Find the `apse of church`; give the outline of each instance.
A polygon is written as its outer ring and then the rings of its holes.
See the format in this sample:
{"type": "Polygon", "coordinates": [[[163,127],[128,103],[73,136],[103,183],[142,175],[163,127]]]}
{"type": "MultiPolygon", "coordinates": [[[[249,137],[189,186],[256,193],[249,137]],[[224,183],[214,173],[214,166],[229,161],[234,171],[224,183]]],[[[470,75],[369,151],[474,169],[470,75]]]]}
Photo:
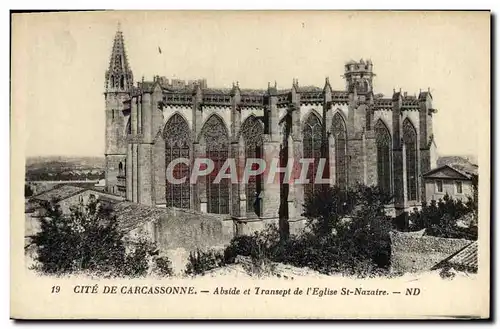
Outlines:
{"type": "MultiPolygon", "coordinates": [[[[300,86],[297,78],[292,81],[290,88],[279,88],[275,81],[263,89],[245,89],[236,82],[229,88],[210,88],[205,80],[188,81],[172,80],[157,76],[153,80],[134,83],[127,56],[122,32],[118,31],[115,37],[109,68],[106,74],[106,187],[108,192],[123,195],[130,201],[162,207],[187,208],[205,212],[225,215],[237,220],[250,222],[287,216],[290,221],[300,219],[305,196],[320,186],[314,183],[317,175],[321,176],[323,184],[347,188],[359,183],[378,186],[384,191],[394,196],[394,208],[396,212],[418,205],[426,197],[422,174],[434,167],[436,146],[432,132],[432,96],[429,91],[421,91],[417,97],[396,90],[390,99],[374,92],[373,64],[370,60],[350,61],[344,65],[345,90],[333,90],[327,77],[322,87],[300,86]],[[248,159],[261,159],[268,164],[276,160],[282,169],[290,162],[298,164],[309,158],[307,176],[309,183],[295,184],[286,178],[283,172],[267,170],[246,180],[216,179],[219,172],[225,173],[231,160],[239,168],[244,168],[248,159]],[[191,174],[197,166],[206,166],[206,159],[210,159],[214,169],[207,175],[198,177],[195,182],[190,181],[191,174]],[[323,173],[318,170],[321,158],[325,159],[323,173]],[[183,183],[176,183],[183,177],[189,177],[183,183]]],[[[257,170],[259,165],[251,164],[250,170],[257,170]]]]}

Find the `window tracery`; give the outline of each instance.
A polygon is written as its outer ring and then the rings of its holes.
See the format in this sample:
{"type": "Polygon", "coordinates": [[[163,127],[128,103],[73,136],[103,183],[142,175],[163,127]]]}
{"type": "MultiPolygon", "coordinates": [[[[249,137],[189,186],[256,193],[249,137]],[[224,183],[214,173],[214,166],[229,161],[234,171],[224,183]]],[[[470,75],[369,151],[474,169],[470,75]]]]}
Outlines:
{"type": "Polygon", "coordinates": [[[380,120],[378,120],[375,126],[375,133],[377,149],[377,169],[378,185],[381,191],[388,194],[392,193],[392,189],[391,178],[392,177],[391,166],[392,153],[391,151],[392,145],[392,141],[390,133],[388,129],[384,123],[380,120]]]}
{"type": "Polygon", "coordinates": [[[307,179],[309,179],[309,183],[304,185],[304,189],[305,195],[309,195],[315,193],[315,181],[317,168],[321,155],[322,125],[320,120],[316,114],[311,113],[308,117],[304,123],[303,130],[303,155],[305,159],[314,159],[314,162],[310,164],[307,173],[307,179]]]}
{"type": "Polygon", "coordinates": [[[334,116],[332,124],[332,132],[335,143],[335,161],[336,185],[341,188],[346,188],[347,184],[347,132],[344,120],[338,112],[334,116]]]}
{"type": "Polygon", "coordinates": [[[417,180],[418,176],[417,155],[417,133],[415,128],[409,120],[405,119],[403,123],[403,141],[405,146],[406,164],[407,191],[408,200],[413,201],[417,200],[417,187],[418,189],[417,180]]]}
{"type": "MultiPolygon", "coordinates": [[[[245,120],[242,126],[241,132],[243,136],[245,151],[245,159],[256,158],[262,158],[263,153],[262,146],[263,143],[262,136],[264,132],[263,123],[252,115],[245,120]]],[[[260,200],[258,197],[262,189],[262,183],[263,175],[262,174],[255,176],[249,176],[246,185],[247,214],[251,214],[254,213],[259,216],[261,215],[261,209],[260,200]]],[[[256,170],[258,165],[254,164],[252,169],[256,170]]]]}
{"type": "Polygon", "coordinates": [[[214,169],[211,174],[206,176],[207,211],[210,213],[225,214],[229,214],[229,190],[230,182],[227,178],[223,179],[217,185],[214,181],[221,168],[228,157],[229,139],[228,133],[224,123],[221,118],[213,114],[205,123],[202,130],[202,134],[207,157],[213,161],[214,165],[214,169]]]}
{"type": "MultiPolygon", "coordinates": [[[[167,169],[169,164],[174,160],[178,158],[183,158],[190,159],[190,132],[188,124],[182,116],[177,113],[176,112],[168,121],[165,126],[163,135],[165,142],[165,168],[167,169]]],[[[166,180],[166,205],[168,206],[182,208],[190,208],[190,183],[189,179],[190,173],[190,166],[184,163],[178,163],[173,169],[172,174],[174,178],[181,178],[186,177],[185,183],[179,184],[174,184],[167,179],[166,180]]]]}

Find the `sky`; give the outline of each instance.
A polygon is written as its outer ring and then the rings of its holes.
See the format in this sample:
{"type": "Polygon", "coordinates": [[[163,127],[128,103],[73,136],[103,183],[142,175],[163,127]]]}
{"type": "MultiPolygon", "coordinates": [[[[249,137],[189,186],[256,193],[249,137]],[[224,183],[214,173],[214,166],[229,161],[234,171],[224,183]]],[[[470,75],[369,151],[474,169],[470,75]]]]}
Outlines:
{"type": "Polygon", "coordinates": [[[477,156],[481,132],[489,122],[490,100],[490,33],[489,12],[333,12],[329,11],[285,12],[129,12],[19,14],[13,18],[12,47],[12,119],[20,121],[26,156],[57,155],[104,156],[104,75],[108,66],[114,36],[119,23],[123,32],[129,61],[136,81],[142,79],[151,80],[155,75],[185,79],[206,78],[210,87],[229,87],[237,80],[241,88],[266,88],[269,81],[276,81],[279,88],[290,88],[295,77],[301,85],[316,85],[322,87],[327,75],[334,90],[343,90],[345,85],[341,76],[347,60],[372,59],[376,76],[374,83],[374,91],[390,97],[394,89],[406,91],[411,95],[430,88],[437,113],[434,117],[434,133],[440,155],[468,155],[477,156]]]}

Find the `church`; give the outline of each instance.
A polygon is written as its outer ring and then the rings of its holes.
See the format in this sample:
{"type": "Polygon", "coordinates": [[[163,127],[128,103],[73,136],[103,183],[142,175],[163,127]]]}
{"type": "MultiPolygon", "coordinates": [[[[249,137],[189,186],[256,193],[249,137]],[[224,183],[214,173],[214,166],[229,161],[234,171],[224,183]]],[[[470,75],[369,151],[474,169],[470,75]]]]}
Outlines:
{"type": "MultiPolygon", "coordinates": [[[[382,190],[394,196],[391,211],[394,215],[418,206],[427,199],[423,175],[436,166],[436,146],[433,133],[433,116],[436,112],[432,105],[432,96],[429,90],[419,92],[418,96],[410,96],[405,92],[395,91],[390,98],[374,92],[374,66],[370,60],[349,61],[344,66],[345,90],[333,90],[327,77],[321,87],[300,85],[297,79],[292,80],[290,88],[280,89],[275,82],[262,89],[246,89],[237,83],[227,89],[209,87],[206,80],[185,81],[157,76],[151,81],[140,81],[136,83],[127,57],[123,33],[119,29],[115,36],[108,70],[105,74],[105,110],[106,114],[105,175],[107,192],[121,196],[132,202],[158,207],[186,208],[201,212],[224,215],[229,219],[257,227],[267,220],[275,220],[285,215],[291,226],[302,221],[301,214],[305,196],[318,188],[313,179],[307,184],[289,184],[279,179],[270,181],[264,178],[268,173],[253,177],[246,182],[231,182],[226,178],[215,184],[214,176],[228,157],[240,164],[249,158],[278,159],[284,167],[289,158],[298,163],[305,158],[326,158],[326,175],[329,185],[347,188],[356,184],[377,185],[382,190]],[[196,158],[207,157],[215,162],[215,171],[191,185],[189,180],[179,185],[168,182],[166,170],[170,163],[180,157],[190,159],[191,165],[196,158]]],[[[174,176],[189,175],[193,168],[190,164],[179,164],[174,167],[174,176]]],[[[308,178],[315,178],[315,170],[308,170],[308,178]]]]}

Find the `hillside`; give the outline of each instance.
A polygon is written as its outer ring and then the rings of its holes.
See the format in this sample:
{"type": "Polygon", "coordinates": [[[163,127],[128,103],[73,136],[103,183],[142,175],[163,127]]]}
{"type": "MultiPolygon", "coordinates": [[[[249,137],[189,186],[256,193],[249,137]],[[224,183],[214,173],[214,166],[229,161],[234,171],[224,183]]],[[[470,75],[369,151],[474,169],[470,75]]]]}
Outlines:
{"type": "Polygon", "coordinates": [[[438,166],[453,164],[461,164],[466,165],[473,164],[477,165],[477,162],[474,156],[464,156],[452,155],[448,155],[446,156],[442,156],[438,158],[437,163],[438,166]]]}

